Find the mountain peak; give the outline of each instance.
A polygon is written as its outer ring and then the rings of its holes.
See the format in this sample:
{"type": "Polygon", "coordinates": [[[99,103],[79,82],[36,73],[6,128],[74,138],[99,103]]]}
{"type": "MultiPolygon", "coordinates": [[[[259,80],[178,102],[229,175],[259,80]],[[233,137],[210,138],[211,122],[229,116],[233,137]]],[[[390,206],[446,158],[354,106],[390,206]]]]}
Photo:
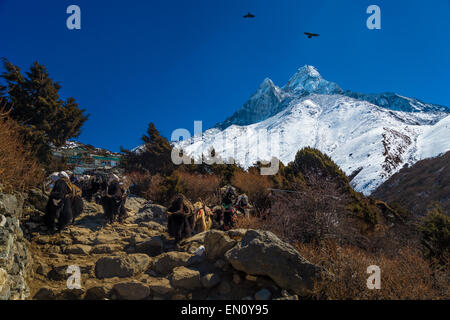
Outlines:
{"type": "Polygon", "coordinates": [[[254,98],[255,96],[259,96],[262,94],[272,91],[276,91],[276,87],[277,88],[273,82],[270,78],[265,78],[258,88],[256,93],[254,94],[254,98]]]}
{"type": "Polygon", "coordinates": [[[261,89],[262,88],[273,87],[275,86],[273,82],[270,78],[265,78],[263,82],[261,84],[259,88],[261,89]]]}
{"type": "Polygon", "coordinates": [[[336,83],[330,82],[324,79],[315,67],[310,65],[305,65],[297,70],[297,71],[283,88],[283,90],[287,91],[296,92],[303,91],[306,93],[319,93],[328,94],[339,93],[343,91],[336,83]]]}
{"type": "Polygon", "coordinates": [[[305,75],[311,78],[322,78],[322,77],[318,71],[314,66],[309,65],[305,65],[305,66],[299,68],[296,73],[297,74],[301,75],[305,75]]]}

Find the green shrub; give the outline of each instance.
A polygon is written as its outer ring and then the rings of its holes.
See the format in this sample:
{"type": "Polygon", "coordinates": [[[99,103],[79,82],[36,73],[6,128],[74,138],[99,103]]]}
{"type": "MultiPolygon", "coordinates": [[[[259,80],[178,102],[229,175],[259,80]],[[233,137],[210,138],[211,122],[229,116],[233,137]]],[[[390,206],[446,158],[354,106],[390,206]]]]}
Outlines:
{"type": "Polygon", "coordinates": [[[419,230],[422,234],[422,243],[425,256],[429,258],[435,258],[443,262],[449,257],[450,253],[450,218],[443,213],[442,207],[438,204],[434,204],[423,221],[419,226],[419,230]]]}

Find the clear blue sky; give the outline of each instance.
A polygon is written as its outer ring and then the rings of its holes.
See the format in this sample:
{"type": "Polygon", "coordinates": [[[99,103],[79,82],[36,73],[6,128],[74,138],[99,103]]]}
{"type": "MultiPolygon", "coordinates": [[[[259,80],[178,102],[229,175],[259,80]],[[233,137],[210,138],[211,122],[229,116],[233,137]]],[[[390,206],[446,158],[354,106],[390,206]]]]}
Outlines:
{"type": "Polygon", "coordinates": [[[80,141],[118,151],[120,145],[131,148],[139,144],[141,135],[151,120],[167,138],[175,128],[186,128],[193,132],[193,120],[203,120],[204,130],[223,120],[239,108],[255,91],[265,77],[269,77],[279,86],[284,85],[297,68],[306,64],[315,65],[326,79],[337,82],[342,88],[365,93],[392,91],[429,102],[450,106],[450,0],[415,1],[411,0],[341,0],[308,0],[169,0],[151,1],[137,0],[119,1],[93,0],[49,1],[0,0],[0,54],[23,69],[28,68],[34,60],[46,65],[52,77],[62,83],[62,97],[72,96],[92,115],[83,130],[80,141]],[[80,5],[82,13],[82,30],[70,32],[66,27],[66,8],[72,4],[80,5]],[[366,8],[372,4],[380,5],[382,14],[382,30],[367,30],[366,25],[366,8]],[[321,37],[309,40],[303,35],[304,31],[320,33],[321,37]],[[241,18],[249,11],[257,16],[253,20],[241,18]]]}

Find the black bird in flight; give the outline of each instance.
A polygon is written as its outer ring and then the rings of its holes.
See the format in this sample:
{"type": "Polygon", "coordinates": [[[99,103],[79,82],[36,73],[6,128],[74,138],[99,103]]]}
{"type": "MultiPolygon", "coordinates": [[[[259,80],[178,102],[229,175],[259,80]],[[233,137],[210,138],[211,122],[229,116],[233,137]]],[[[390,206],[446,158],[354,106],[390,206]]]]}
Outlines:
{"type": "Polygon", "coordinates": [[[243,18],[253,18],[256,16],[254,15],[249,12],[247,15],[243,16],[243,18]]]}
{"type": "Polygon", "coordinates": [[[310,39],[313,37],[317,37],[321,35],[312,33],[307,32],[304,32],[304,34],[308,36],[309,40],[310,39]]]}

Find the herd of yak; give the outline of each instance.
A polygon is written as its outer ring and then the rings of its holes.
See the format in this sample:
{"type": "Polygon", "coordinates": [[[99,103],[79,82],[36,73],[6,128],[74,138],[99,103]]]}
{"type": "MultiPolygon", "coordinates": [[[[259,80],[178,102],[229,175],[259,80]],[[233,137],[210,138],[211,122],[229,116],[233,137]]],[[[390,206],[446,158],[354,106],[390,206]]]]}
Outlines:
{"type": "MultiPolygon", "coordinates": [[[[74,223],[76,218],[84,211],[83,197],[89,202],[93,200],[102,206],[107,223],[112,223],[117,220],[120,222],[126,217],[127,213],[125,206],[129,192],[130,185],[126,177],[120,178],[114,174],[96,174],[92,176],[84,176],[77,178],[69,173],[63,171],[51,175],[44,187],[44,193],[46,188],[50,188],[49,198],[47,203],[45,215],[45,222],[50,231],[61,230],[74,223]]],[[[245,194],[239,195],[234,187],[228,186],[220,189],[221,204],[210,208],[201,201],[192,204],[186,197],[180,194],[175,197],[168,209],[168,232],[170,236],[174,237],[176,242],[193,235],[213,228],[217,229],[228,230],[234,227],[239,216],[248,217],[251,209],[248,198],[245,194]]]]}
{"type": "Polygon", "coordinates": [[[51,189],[46,207],[45,218],[45,223],[52,232],[56,228],[60,231],[69,225],[74,223],[75,219],[82,213],[84,208],[83,197],[90,202],[94,198],[96,203],[101,204],[103,208],[106,220],[111,223],[117,219],[120,221],[126,216],[125,204],[128,193],[128,189],[116,174],[110,174],[109,176],[98,174],[94,176],[84,176],[80,178],[76,178],[63,171],[63,172],[52,174],[45,185],[44,189],[49,186],[51,189]]]}

